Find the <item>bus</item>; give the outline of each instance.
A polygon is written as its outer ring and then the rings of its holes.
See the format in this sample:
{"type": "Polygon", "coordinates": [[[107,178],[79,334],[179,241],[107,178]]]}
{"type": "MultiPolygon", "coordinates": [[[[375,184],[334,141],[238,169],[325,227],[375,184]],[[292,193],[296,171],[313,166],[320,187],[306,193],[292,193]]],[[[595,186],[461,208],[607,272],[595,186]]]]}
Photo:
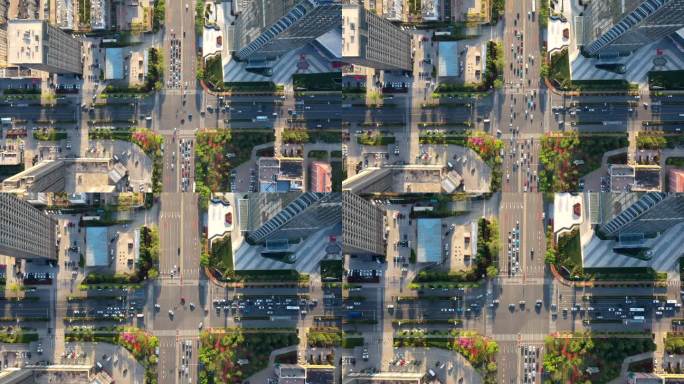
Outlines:
{"type": "Polygon", "coordinates": [[[256,121],[267,121],[268,119],[268,117],[263,115],[259,115],[261,116],[256,116],[255,122],[256,121]]]}
{"type": "Polygon", "coordinates": [[[533,16],[535,14],[536,8],[536,1],[534,0],[532,0],[531,11],[533,16]]]}
{"type": "Polygon", "coordinates": [[[5,125],[9,125],[12,124],[12,118],[10,117],[2,117],[4,118],[0,118],[0,122],[5,125]]]}
{"type": "Polygon", "coordinates": [[[643,313],[645,312],[644,308],[631,308],[630,307],[629,312],[634,313],[643,313]]]}
{"type": "Polygon", "coordinates": [[[299,309],[299,306],[287,306],[286,309],[288,310],[292,310],[299,311],[300,307],[299,309]]]}
{"type": "Polygon", "coordinates": [[[638,321],[644,321],[645,317],[644,319],[644,316],[635,316],[634,315],[633,320],[638,321]]]}

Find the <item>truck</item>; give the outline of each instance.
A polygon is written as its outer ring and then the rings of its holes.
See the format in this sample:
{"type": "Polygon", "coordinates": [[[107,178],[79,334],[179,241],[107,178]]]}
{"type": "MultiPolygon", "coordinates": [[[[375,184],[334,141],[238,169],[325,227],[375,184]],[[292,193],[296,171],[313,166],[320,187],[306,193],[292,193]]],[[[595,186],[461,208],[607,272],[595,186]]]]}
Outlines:
{"type": "Polygon", "coordinates": [[[359,311],[351,311],[347,313],[347,317],[350,319],[357,319],[362,318],[362,313],[359,311]]]}
{"type": "Polygon", "coordinates": [[[263,115],[259,115],[261,116],[256,116],[255,121],[268,121],[268,117],[263,115]]]}

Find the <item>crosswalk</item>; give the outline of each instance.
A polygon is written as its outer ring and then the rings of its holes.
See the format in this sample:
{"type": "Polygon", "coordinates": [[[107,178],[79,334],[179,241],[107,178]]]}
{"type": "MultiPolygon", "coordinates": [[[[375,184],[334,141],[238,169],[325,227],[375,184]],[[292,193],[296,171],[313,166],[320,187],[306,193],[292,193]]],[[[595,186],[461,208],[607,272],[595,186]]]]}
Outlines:
{"type": "Polygon", "coordinates": [[[160,219],[179,219],[181,218],[181,214],[180,211],[170,211],[162,210],[162,212],[160,214],[160,219]]]}
{"type": "Polygon", "coordinates": [[[199,338],[199,330],[195,329],[180,329],[178,330],[154,330],[154,335],[160,338],[160,347],[169,347],[174,346],[177,344],[175,339],[171,338],[176,336],[184,338],[199,338]]]}
{"type": "Polygon", "coordinates": [[[522,201],[518,202],[514,201],[503,201],[500,206],[500,209],[518,210],[522,210],[524,207],[524,205],[522,201]]]}
{"type": "Polygon", "coordinates": [[[490,337],[498,342],[509,342],[513,341],[518,342],[518,341],[528,343],[530,342],[535,343],[543,342],[545,338],[549,334],[545,333],[510,333],[508,334],[494,334],[490,337]]]}

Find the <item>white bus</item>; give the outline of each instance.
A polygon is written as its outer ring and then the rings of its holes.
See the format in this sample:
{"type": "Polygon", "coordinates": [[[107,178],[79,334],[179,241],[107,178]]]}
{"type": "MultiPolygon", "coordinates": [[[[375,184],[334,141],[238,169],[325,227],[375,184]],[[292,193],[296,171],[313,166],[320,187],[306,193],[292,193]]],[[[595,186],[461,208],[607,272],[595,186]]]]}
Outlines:
{"type": "Polygon", "coordinates": [[[3,124],[8,125],[12,124],[12,118],[10,117],[2,117],[4,118],[0,118],[0,122],[3,124]]]}
{"type": "Polygon", "coordinates": [[[631,308],[628,310],[632,313],[644,313],[644,308],[631,308]]]}
{"type": "Polygon", "coordinates": [[[300,307],[299,309],[299,306],[286,306],[286,309],[289,310],[294,310],[299,311],[300,307]]]}
{"type": "Polygon", "coordinates": [[[255,122],[256,121],[267,121],[268,119],[268,117],[263,115],[259,115],[261,116],[256,116],[255,122]]]}

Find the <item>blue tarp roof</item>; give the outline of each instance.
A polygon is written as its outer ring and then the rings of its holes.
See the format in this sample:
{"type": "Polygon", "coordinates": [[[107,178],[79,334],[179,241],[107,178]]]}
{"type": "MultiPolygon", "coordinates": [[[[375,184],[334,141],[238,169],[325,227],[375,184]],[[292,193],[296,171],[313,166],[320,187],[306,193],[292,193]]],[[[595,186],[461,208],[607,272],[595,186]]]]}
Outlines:
{"type": "Polygon", "coordinates": [[[417,262],[439,262],[441,259],[441,246],[442,242],[441,235],[441,219],[417,219],[417,262]]]}
{"type": "Polygon", "coordinates": [[[124,66],[123,57],[123,48],[106,48],[105,57],[105,80],[114,79],[118,80],[124,78],[123,73],[124,66]]]}
{"type": "Polygon", "coordinates": [[[108,236],[106,227],[86,227],[86,266],[92,267],[93,266],[108,266],[108,242],[107,238],[108,236]]]}
{"type": "Polygon", "coordinates": [[[439,42],[438,69],[438,77],[452,77],[459,76],[459,64],[458,49],[459,47],[458,42],[447,42],[439,42]]]}

